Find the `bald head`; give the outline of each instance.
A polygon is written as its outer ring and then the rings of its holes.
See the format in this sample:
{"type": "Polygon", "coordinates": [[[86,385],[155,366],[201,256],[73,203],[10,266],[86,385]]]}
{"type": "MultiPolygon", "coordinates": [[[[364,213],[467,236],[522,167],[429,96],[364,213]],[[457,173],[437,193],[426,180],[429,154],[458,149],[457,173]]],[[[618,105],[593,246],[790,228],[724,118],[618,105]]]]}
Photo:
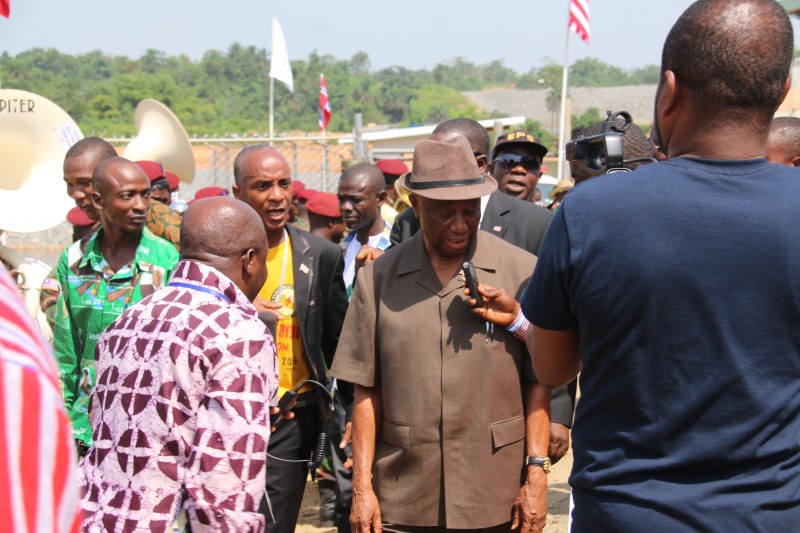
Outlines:
{"type": "Polygon", "coordinates": [[[92,184],[93,190],[102,196],[106,196],[112,189],[112,185],[118,185],[121,179],[132,180],[136,180],[146,184],[148,190],[150,182],[149,179],[142,169],[135,163],[121,157],[116,156],[103,159],[96,165],[92,177],[92,184]]]}
{"type": "Polygon", "coordinates": [[[373,165],[368,163],[360,163],[346,169],[340,177],[340,182],[348,180],[352,181],[356,181],[363,184],[368,188],[376,193],[384,189],[384,176],[380,169],[373,165]]]}
{"type": "Polygon", "coordinates": [[[194,201],[184,215],[180,233],[181,249],[181,257],[185,259],[204,259],[212,256],[222,258],[226,260],[238,255],[249,248],[260,248],[265,245],[266,234],[260,218],[254,210],[242,201],[224,197],[213,197],[194,201]]]}
{"type": "Polygon", "coordinates": [[[234,181],[237,186],[242,186],[243,170],[244,164],[248,157],[254,154],[258,153],[261,158],[275,160],[285,167],[287,174],[291,172],[289,164],[283,155],[279,151],[272,147],[265,145],[254,145],[243,148],[236,156],[233,165],[234,181]]]}
{"type": "Polygon", "coordinates": [[[266,259],[267,247],[266,232],[260,217],[252,208],[242,201],[225,197],[212,197],[194,201],[184,215],[180,231],[181,259],[205,263],[220,271],[233,281],[252,302],[266,279],[266,259]]]}
{"type": "Polygon", "coordinates": [[[791,166],[800,167],[800,118],[794,117],[779,117],[773,119],[768,137],[765,151],[767,159],[771,162],[791,166]]]}
{"type": "Polygon", "coordinates": [[[699,0],[690,6],[681,16],[670,31],[665,43],[662,56],[662,82],[666,71],[674,71],[677,81],[689,90],[697,101],[703,103],[697,109],[705,115],[706,120],[719,117],[722,113],[734,120],[752,120],[755,113],[759,119],[770,119],[781,101],[793,54],[793,34],[791,24],[785,11],[775,0],[699,0]]]}
{"type": "Polygon", "coordinates": [[[117,156],[116,150],[106,141],[97,137],[88,137],[78,141],[69,149],[65,155],[65,159],[74,157],[78,157],[89,154],[96,157],[97,161],[107,158],[117,156]]]}
{"type": "Polygon", "coordinates": [[[441,123],[434,129],[433,134],[440,140],[448,140],[457,135],[463,136],[468,140],[471,150],[476,154],[483,154],[488,155],[490,142],[487,130],[476,121],[471,119],[460,118],[445,121],[441,123]]]}

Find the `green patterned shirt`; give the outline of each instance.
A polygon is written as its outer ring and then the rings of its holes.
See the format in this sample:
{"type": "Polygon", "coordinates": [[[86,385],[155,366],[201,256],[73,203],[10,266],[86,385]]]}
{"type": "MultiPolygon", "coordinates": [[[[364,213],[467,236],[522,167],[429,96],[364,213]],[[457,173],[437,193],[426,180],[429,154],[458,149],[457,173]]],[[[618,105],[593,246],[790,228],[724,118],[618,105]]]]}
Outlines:
{"type": "Polygon", "coordinates": [[[91,428],[88,421],[89,396],[95,382],[94,367],[95,346],[101,334],[126,308],[166,285],[178,261],[178,252],[170,242],[156,236],[148,229],[144,227],[141,239],[132,262],[113,272],[100,251],[98,238],[102,229],[68,247],[61,255],[57,268],[57,275],[61,290],[56,307],[54,338],[54,349],[59,368],[62,392],[68,413],[72,421],[75,438],[91,446],[91,428]]]}

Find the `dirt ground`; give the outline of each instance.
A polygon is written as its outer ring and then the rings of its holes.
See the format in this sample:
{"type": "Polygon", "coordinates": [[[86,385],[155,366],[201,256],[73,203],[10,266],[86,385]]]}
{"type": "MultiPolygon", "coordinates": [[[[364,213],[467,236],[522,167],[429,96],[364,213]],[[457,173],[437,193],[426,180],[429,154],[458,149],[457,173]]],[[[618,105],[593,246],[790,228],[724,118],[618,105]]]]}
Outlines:
{"type": "MultiPolygon", "coordinates": [[[[572,465],[572,456],[571,448],[563,459],[553,466],[549,475],[548,500],[548,511],[547,524],[545,528],[545,533],[567,533],[567,520],[569,504],[569,487],[567,481],[572,465]]],[[[337,532],[334,527],[320,527],[319,514],[319,494],[315,483],[308,481],[296,533],[324,533],[337,532]]]]}

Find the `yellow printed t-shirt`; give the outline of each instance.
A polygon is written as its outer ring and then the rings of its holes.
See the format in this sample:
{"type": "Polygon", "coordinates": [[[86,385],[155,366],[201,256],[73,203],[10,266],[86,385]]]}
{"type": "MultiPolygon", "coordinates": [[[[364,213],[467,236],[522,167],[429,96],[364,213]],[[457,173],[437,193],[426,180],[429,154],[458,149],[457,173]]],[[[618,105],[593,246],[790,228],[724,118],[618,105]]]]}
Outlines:
{"type": "MultiPolygon", "coordinates": [[[[303,381],[309,378],[310,374],[305,360],[302,354],[302,345],[299,321],[295,308],[294,285],[291,250],[291,244],[287,234],[285,241],[277,247],[269,249],[266,262],[268,270],[268,279],[259,294],[260,297],[273,302],[279,302],[284,305],[279,311],[283,318],[278,320],[276,331],[276,342],[279,366],[279,398],[288,390],[293,388],[303,381]],[[279,295],[284,259],[284,254],[288,254],[283,282],[283,289],[279,295]]],[[[310,386],[306,386],[299,392],[305,392],[311,390],[310,386]]]]}

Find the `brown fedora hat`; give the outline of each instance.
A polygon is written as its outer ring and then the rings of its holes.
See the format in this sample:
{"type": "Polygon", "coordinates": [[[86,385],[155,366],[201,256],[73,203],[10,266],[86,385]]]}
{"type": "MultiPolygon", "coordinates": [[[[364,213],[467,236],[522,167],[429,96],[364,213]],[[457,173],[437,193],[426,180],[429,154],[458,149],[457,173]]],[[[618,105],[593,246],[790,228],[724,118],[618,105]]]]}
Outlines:
{"type": "Polygon", "coordinates": [[[448,141],[426,140],[417,143],[414,150],[412,170],[399,178],[400,183],[411,193],[428,198],[440,200],[465,200],[478,198],[493,193],[497,188],[497,183],[493,177],[481,173],[469,144],[465,137],[457,136],[448,141]]]}

